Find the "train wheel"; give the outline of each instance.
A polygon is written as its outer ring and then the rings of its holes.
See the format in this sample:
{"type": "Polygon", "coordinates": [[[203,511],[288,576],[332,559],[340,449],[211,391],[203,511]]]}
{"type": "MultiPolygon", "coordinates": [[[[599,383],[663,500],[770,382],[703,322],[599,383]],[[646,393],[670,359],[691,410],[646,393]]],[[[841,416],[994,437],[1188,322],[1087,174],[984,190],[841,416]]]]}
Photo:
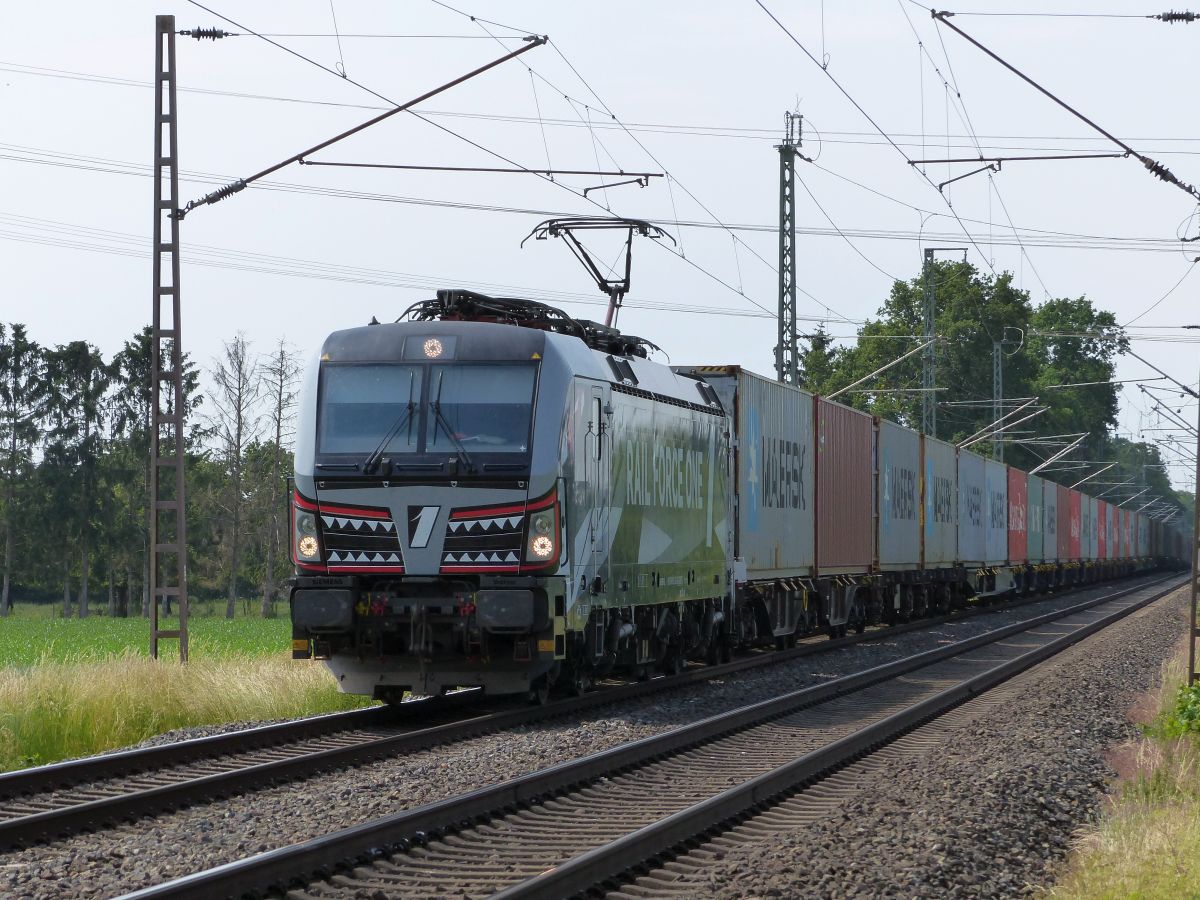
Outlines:
{"type": "Polygon", "coordinates": [[[672,645],[669,649],[666,657],[661,665],[662,672],[667,675],[678,675],[683,671],[685,664],[681,647],[678,645],[672,645]]]}
{"type": "Polygon", "coordinates": [[[705,658],[706,665],[716,665],[720,660],[721,651],[719,646],[720,642],[720,638],[715,636],[710,640],[706,649],[705,658]]]}
{"type": "Polygon", "coordinates": [[[569,674],[566,687],[568,696],[575,697],[581,696],[592,688],[592,679],[590,674],[586,672],[581,668],[573,667],[569,674]]]}
{"type": "Polygon", "coordinates": [[[544,706],[549,702],[550,696],[550,686],[548,680],[543,676],[535,681],[531,686],[528,695],[528,700],[531,706],[544,706]]]}

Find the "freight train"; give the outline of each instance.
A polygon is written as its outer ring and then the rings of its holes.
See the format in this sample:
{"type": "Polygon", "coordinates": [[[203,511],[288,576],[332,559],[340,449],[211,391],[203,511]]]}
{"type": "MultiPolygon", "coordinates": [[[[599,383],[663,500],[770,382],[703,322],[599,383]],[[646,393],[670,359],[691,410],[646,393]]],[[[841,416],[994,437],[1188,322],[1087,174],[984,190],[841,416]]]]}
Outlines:
{"type": "Polygon", "coordinates": [[[300,408],[291,515],[294,578],[290,596],[294,658],[324,658],[344,691],[396,702],[407,692],[429,696],[463,685],[543,700],[553,691],[576,693],[615,668],[638,675],[679,670],[689,658],[716,661],[747,645],[785,645],[819,629],[832,636],[995,598],[1116,577],[1184,558],[1181,533],[1141,515],[735,366],[668,367],[649,360],[653,344],[531,301],[493,298],[467,291],[441,291],[395,321],[333,332],[306,375],[300,408]]]}

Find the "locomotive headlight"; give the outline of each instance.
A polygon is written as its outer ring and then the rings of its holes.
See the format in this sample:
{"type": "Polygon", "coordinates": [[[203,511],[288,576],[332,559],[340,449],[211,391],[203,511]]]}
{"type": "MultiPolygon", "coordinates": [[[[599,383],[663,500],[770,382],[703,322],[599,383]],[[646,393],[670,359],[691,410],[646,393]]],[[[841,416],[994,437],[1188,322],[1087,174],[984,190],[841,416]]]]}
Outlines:
{"type": "Polygon", "coordinates": [[[543,502],[539,503],[541,508],[528,513],[525,558],[526,562],[536,564],[554,563],[560,559],[560,524],[558,508],[554,497],[549,497],[549,503],[543,502]]]}
{"type": "Polygon", "coordinates": [[[302,509],[298,507],[294,509],[293,528],[293,542],[296,562],[317,563],[321,562],[321,548],[318,525],[315,514],[308,510],[302,509]]]}
{"type": "Polygon", "coordinates": [[[552,509],[533,513],[530,518],[530,537],[528,545],[529,556],[536,561],[548,560],[554,556],[556,549],[554,533],[555,516],[552,509]]]}
{"type": "Polygon", "coordinates": [[[529,547],[530,551],[535,558],[542,560],[548,559],[553,555],[555,547],[553,539],[547,535],[535,535],[530,542],[529,547]]]}

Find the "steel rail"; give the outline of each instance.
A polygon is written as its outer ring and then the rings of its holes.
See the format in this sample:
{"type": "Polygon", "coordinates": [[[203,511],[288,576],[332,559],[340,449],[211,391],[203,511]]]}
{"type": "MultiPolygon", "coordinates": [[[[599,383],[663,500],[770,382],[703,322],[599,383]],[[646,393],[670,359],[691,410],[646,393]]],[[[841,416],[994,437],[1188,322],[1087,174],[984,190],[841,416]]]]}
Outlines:
{"type": "Polygon", "coordinates": [[[758,807],[772,803],[799,787],[818,782],[847,764],[879,750],[904,735],[998,685],[1056,655],[1178,589],[1179,584],[1127,606],[975,676],[780,767],[739,784],[715,796],[557,866],[539,876],[496,893],[493,900],[553,900],[574,895],[671,850],[691,838],[735,820],[758,807]]]}
{"type": "MultiPolygon", "coordinates": [[[[348,730],[393,727],[422,714],[439,714],[483,700],[475,691],[464,691],[445,697],[312,718],[18,771],[0,777],[0,800],[18,806],[51,807],[0,820],[0,847],[21,847],[62,837],[83,829],[91,829],[257,789],[280,781],[301,779],[338,767],[364,764],[620,702],[629,701],[743,671],[837,649],[1044,600],[1040,595],[1012,603],[976,607],[832,640],[817,639],[788,650],[757,653],[721,665],[693,667],[679,674],[643,682],[617,685],[537,708],[521,707],[490,712],[383,736],[367,736],[348,745],[307,751],[300,747],[291,757],[260,761],[195,778],[186,772],[176,781],[95,798],[94,782],[183,767],[189,763],[270,748],[281,748],[305,740],[331,737],[348,730]],[[39,800],[35,793],[78,784],[93,785],[84,802],[57,799],[39,800]]],[[[1095,589],[1097,585],[1075,587],[1075,591],[1095,589]]]]}
{"type": "Polygon", "coordinates": [[[386,726],[419,711],[427,712],[431,701],[446,698],[431,698],[389,707],[373,707],[265,725],[165,744],[126,750],[0,773],[0,801],[52,789],[211,758],[236,752],[270,747],[297,740],[320,737],[348,730],[386,726]]]}
{"type": "MultiPolygon", "coordinates": [[[[747,727],[889,681],[910,672],[1042,625],[1171,581],[1173,585],[1123,609],[1122,616],[1175,590],[1177,578],[1165,578],[1132,587],[910,657],[752,705],[501,783],[184,877],[126,895],[131,898],[244,896],[285,888],[358,862],[370,860],[465,829],[495,815],[537,805],[555,796],[656,759],[702,745],[747,727]]],[[[678,820],[671,815],[663,833],[676,842],[678,820]]],[[[622,838],[617,849],[622,858],[639,842],[622,838]]],[[[573,891],[556,882],[545,896],[565,896],[573,891]]],[[[590,873],[597,860],[590,852],[585,865],[590,873]]],[[[661,851],[649,850],[637,860],[641,862],[661,851]]],[[[1074,642],[1085,636],[1082,631],[1066,636],[1074,642]]],[[[545,874],[547,878],[573,863],[569,862],[545,874]]],[[[850,737],[837,745],[843,748],[855,742],[850,737]]],[[[763,796],[757,786],[748,796],[763,796]]],[[[634,864],[622,862],[617,872],[634,864]]],[[[654,833],[641,829],[643,838],[654,833]]]]}

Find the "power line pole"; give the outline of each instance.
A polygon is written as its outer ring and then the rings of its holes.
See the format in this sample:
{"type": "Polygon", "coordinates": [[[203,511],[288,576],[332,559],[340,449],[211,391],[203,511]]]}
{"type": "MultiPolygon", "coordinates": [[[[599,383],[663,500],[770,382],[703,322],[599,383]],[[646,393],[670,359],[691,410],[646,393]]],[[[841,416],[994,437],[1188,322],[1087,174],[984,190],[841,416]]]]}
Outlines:
{"type": "MultiPolygon", "coordinates": [[[[922,375],[922,432],[936,439],[936,360],[934,343],[929,343],[923,356],[922,375]]],[[[931,342],[934,331],[935,315],[935,295],[932,274],[932,265],[934,257],[934,248],[926,248],[924,252],[923,276],[924,290],[924,309],[922,339],[931,342]]]]}
{"type": "MultiPolygon", "coordinates": [[[[1190,612],[1188,684],[1192,685],[1200,682],[1200,671],[1197,671],[1197,644],[1200,639],[1200,627],[1198,627],[1198,612],[1197,608],[1200,603],[1200,408],[1197,417],[1196,464],[1196,478],[1193,488],[1193,528],[1191,537],[1187,544],[1190,549],[1190,612]]],[[[1196,397],[1196,392],[1191,392],[1196,397]]]]}
{"type": "MultiPolygon", "coordinates": [[[[994,419],[998,420],[1002,417],[1003,397],[1003,369],[1004,347],[1016,345],[1019,349],[1024,340],[1022,335],[1022,341],[1015,341],[1005,337],[998,341],[993,340],[993,413],[994,419]]],[[[1003,444],[1002,437],[1004,429],[1001,425],[993,436],[992,449],[992,456],[995,461],[1003,461],[1003,444]]],[[[1011,328],[1004,328],[1005,333],[1011,328]]]]}
{"type": "Polygon", "coordinates": [[[778,323],[778,341],[776,349],[777,378],[782,383],[799,384],[798,359],[798,340],[796,316],[795,253],[795,162],[801,140],[802,116],[787,112],[785,116],[785,135],[782,143],[777,146],[780,156],[779,288],[778,323]]]}
{"type": "MultiPolygon", "coordinates": [[[[1003,364],[1002,347],[1000,341],[993,341],[993,417],[996,421],[1000,418],[1003,402],[1003,364]]],[[[994,460],[1002,461],[1003,455],[1003,443],[1001,439],[1002,426],[998,426],[997,431],[992,440],[992,456],[994,460]]]]}
{"type": "Polygon", "coordinates": [[[156,16],[153,233],[152,266],[153,270],[150,409],[151,427],[149,578],[151,613],[150,654],[157,659],[160,639],[178,638],[181,663],[188,660],[188,615],[185,483],[185,414],[181,343],[177,117],[174,15],[156,16]],[[171,597],[176,599],[179,622],[177,630],[160,628],[160,605],[169,610],[171,597]]]}
{"type": "Polygon", "coordinates": [[[925,352],[922,358],[922,432],[936,439],[937,433],[936,411],[937,407],[936,388],[936,345],[934,341],[936,313],[936,295],[934,279],[934,255],[936,251],[963,252],[965,261],[967,252],[965,248],[931,247],[925,248],[922,271],[924,290],[924,306],[922,339],[925,343],[925,352]]]}

